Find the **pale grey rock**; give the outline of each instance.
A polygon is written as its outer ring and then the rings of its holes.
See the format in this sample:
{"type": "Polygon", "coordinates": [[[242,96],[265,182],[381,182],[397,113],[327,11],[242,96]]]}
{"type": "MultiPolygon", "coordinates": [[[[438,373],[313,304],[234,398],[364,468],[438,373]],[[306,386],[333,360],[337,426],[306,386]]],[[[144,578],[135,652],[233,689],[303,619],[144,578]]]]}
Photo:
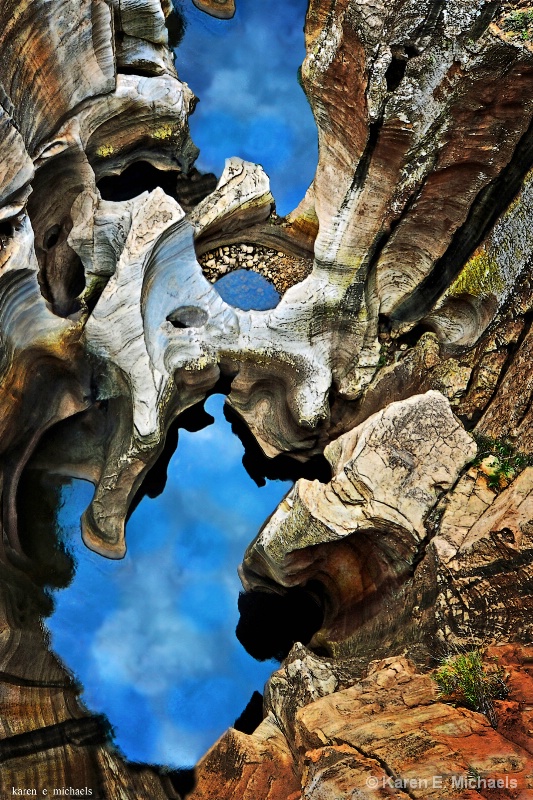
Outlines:
{"type": "MultiPolygon", "coordinates": [[[[361,531],[385,534],[397,542],[397,556],[402,557],[426,537],[425,520],[441,494],[453,485],[463,467],[475,457],[476,445],[450,410],[447,399],[433,391],[392,404],[328,446],[325,453],[332,466],[334,476],[328,484],[300,479],[279,506],[246,553],[242,568],[242,576],[247,590],[261,584],[262,576],[283,585],[293,585],[299,582],[294,553],[321,544],[337,541],[361,531]]],[[[309,579],[308,559],[303,556],[302,572],[309,579]]]]}

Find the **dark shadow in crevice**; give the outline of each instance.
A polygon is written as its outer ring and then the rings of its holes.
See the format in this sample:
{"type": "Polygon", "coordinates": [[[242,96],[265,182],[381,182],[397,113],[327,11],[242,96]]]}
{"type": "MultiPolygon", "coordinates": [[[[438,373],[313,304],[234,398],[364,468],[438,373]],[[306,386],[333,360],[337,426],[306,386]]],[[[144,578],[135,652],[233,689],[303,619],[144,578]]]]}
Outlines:
{"type": "Polygon", "coordinates": [[[393,56],[390,64],[385,74],[386,83],[388,92],[393,92],[399,87],[405,75],[407,65],[409,60],[419,55],[418,49],[412,45],[408,45],[403,48],[399,48],[393,51],[393,56]]]}
{"type": "Polygon", "coordinates": [[[409,349],[415,347],[418,343],[420,339],[425,333],[434,332],[431,326],[424,323],[422,323],[415,326],[410,330],[400,336],[395,340],[398,347],[399,345],[407,345],[409,349]]]}
{"type": "Polygon", "coordinates": [[[304,463],[288,455],[279,455],[273,458],[268,458],[261,449],[255,438],[241,418],[227,403],[224,407],[224,416],[230,422],[232,431],[240,440],[245,450],[242,462],[248,474],[260,488],[266,484],[266,480],[290,480],[294,482],[300,478],[328,483],[332,477],[331,466],[323,454],[318,454],[310,458],[304,463]]]}
{"type": "Polygon", "coordinates": [[[180,306],[167,316],[166,320],[172,324],[174,328],[178,329],[199,328],[205,326],[209,318],[208,314],[204,309],[197,306],[180,306]]]}
{"type": "Polygon", "coordinates": [[[218,182],[216,175],[212,173],[203,173],[193,167],[187,174],[179,173],[177,177],[176,186],[176,198],[185,211],[189,211],[215,190],[218,182]]]}
{"type": "Polygon", "coordinates": [[[393,57],[390,64],[385,73],[385,78],[388,92],[393,92],[398,88],[404,77],[407,65],[407,58],[393,57]]]}
{"type": "Polygon", "coordinates": [[[174,790],[177,791],[180,796],[183,800],[196,788],[196,772],[195,768],[184,768],[170,772],[169,772],[167,776],[174,790]]]}
{"type": "Polygon", "coordinates": [[[143,68],[138,65],[121,65],[117,67],[117,74],[126,75],[134,75],[140,77],[144,77],[151,78],[160,74],[155,69],[143,68]]]}
{"type": "Polygon", "coordinates": [[[13,221],[10,219],[0,221],[0,237],[4,238],[8,238],[12,237],[14,232],[13,221]]]}
{"type": "Polygon", "coordinates": [[[254,658],[260,661],[272,659],[282,661],[288,654],[295,643],[300,642],[305,645],[309,643],[315,633],[321,628],[324,617],[323,606],[315,591],[309,591],[309,587],[298,587],[288,588],[282,593],[255,590],[239,594],[238,606],[240,617],[236,630],[236,636],[247,652],[254,658]]]}
{"type": "Polygon", "coordinates": [[[472,41],[477,41],[485,32],[501,7],[501,2],[498,0],[493,0],[487,3],[480,11],[473,28],[470,33],[470,37],[472,41]]]}
{"type": "Polygon", "coordinates": [[[23,552],[31,562],[25,571],[37,586],[56,589],[68,586],[73,578],[75,567],[73,558],[58,535],[57,513],[61,505],[61,489],[70,481],[64,477],[33,469],[24,469],[20,478],[16,494],[18,534],[23,552]]]}
{"type": "Polygon", "coordinates": [[[77,719],[68,719],[61,722],[21,733],[2,739],[0,751],[0,763],[11,759],[29,757],[52,750],[69,746],[80,747],[85,747],[110,744],[112,740],[112,729],[105,715],[92,715],[90,716],[83,716],[77,719]]]}
{"type": "MultiPolygon", "coordinates": [[[[102,177],[98,182],[97,186],[104,200],[117,202],[133,199],[145,191],[152,192],[158,187],[177,201],[187,213],[216,189],[218,179],[213,173],[202,173],[194,167],[186,174],[176,170],[162,170],[158,169],[146,161],[139,161],[130,165],[119,175],[110,175],[102,177]]],[[[131,70],[136,74],[140,74],[136,68],[131,70]]]]}
{"type": "Polygon", "coordinates": [[[166,17],[165,23],[167,28],[169,44],[170,48],[175,49],[180,45],[186,30],[186,20],[182,11],[177,7],[175,2],[173,2],[173,9],[170,14],[166,17]]]}
{"type": "Polygon", "coordinates": [[[51,228],[47,230],[44,236],[43,243],[44,249],[48,250],[52,249],[58,244],[61,232],[61,225],[55,223],[51,228]]]}
{"type": "Polygon", "coordinates": [[[130,165],[119,175],[113,175],[105,176],[98,181],[97,185],[103,200],[118,202],[133,199],[145,191],[152,191],[159,187],[172,197],[176,197],[176,185],[177,171],[168,171],[160,170],[145,161],[139,161],[130,165]]]}
{"type": "Polygon", "coordinates": [[[264,718],[263,709],[263,696],[259,691],[254,691],[248,703],[243,711],[233,724],[233,728],[241,732],[249,735],[253,734],[256,729],[262,722],[264,718]]]}

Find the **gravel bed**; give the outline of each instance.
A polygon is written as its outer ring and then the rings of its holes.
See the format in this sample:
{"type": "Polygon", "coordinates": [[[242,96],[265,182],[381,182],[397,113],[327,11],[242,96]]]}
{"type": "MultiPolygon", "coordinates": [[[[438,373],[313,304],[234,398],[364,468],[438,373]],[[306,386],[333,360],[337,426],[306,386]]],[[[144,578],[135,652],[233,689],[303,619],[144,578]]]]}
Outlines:
{"type": "Polygon", "coordinates": [[[253,270],[272,282],[278,292],[282,294],[291,286],[301,281],[310,273],[312,266],[312,260],[293,256],[263,246],[247,244],[235,244],[220,247],[206,253],[199,258],[204,274],[209,281],[213,283],[225,274],[238,269],[244,269],[253,270]]]}

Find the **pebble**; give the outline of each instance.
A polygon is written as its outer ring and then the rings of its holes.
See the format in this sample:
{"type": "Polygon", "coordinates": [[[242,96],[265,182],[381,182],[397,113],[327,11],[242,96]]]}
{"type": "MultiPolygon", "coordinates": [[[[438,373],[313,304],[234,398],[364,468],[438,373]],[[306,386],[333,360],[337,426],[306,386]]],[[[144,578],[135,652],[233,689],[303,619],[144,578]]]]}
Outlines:
{"type": "Polygon", "coordinates": [[[208,280],[213,283],[220,277],[236,269],[249,269],[259,273],[272,282],[279,293],[283,294],[288,288],[304,279],[312,269],[312,260],[300,258],[262,246],[241,243],[215,248],[199,257],[199,261],[208,280]]]}

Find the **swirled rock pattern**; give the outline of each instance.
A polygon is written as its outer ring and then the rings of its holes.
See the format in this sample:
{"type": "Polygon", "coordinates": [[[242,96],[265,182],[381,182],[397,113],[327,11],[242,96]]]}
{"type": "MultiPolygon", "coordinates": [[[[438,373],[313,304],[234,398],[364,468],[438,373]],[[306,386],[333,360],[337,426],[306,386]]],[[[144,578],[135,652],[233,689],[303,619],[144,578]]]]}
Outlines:
{"type": "Polygon", "coordinates": [[[339,654],[359,655],[359,647],[383,650],[392,645],[401,616],[393,606],[402,602],[401,635],[408,638],[405,615],[413,614],[412,624],[417,624],[417,616],[409,606],[408,599],[417,565],[423,560],[428,538],[427,521],[441,494],[453,486],[461,470],[476,454],[475,444],[452,414],[444,397],[434,392],[398,403],[394,403],[327,447],[325,451],[335,475],[328,484],[299,480],[248,549],[241,567],[241,577],[247,590],[269,590],[272,586],[287,587],[317,582],[323,587],[324,623],[314,640],[339,654]]]}
{"type": "MultiPolygon", "coordinates": [[[[533,53],[526,4],[493,0],[310,0],[305,23],[307,54],[300,75],[318,126],[319,161],[314,181],[299,206],[283,220],[276,216],[267,176],[260,167],[230,156],[215,188],[210,177],[198,192],[182,192],[197,154],[187,126],[196,98],[176,74],[166,32],[173,6],[166,0],[7,1],[0,8],[0,482],[2,494],[0,557],[0,663],[2,792],[33,776],[40,785],[88,787],[108,798],[178,797],[173,776],[152,768],[133,769],[109,747],[109,730],[78,702],[78,690],[48,648],[39,620],[51,610],[44,588],[52,564],[65,576],[71,567],[55,549],[46,561],[19,519],[19,488],[28,468],[85,478],[95,483],[95,498],[83,516],[83,540],[100,554],[117,559],[125,554],[125,520],[146,475],[162,453],[169,425],[225,379],[230,403],[269,458],[285,453],[302,462],[325,453],[334,474],[327,484],[300,479],[245,554],[242,572],[245,588],[283,594],[298,585],[322,608],[324,622],[310,642],[314,656],[297,646],[266,690],[264,720],[252,737],[230,731],[201,762],[193,797],[322,798],[369,794],[368,777],[377,777],[381,796],[392,796],[385,778],[427,776],[430,769],[515,771],[522,800],[531,791],[525,690],[500,707],[504,737],[477,714],[436,703],[432,685],[403,655],[427,670],[437,648],[531,639],[531,379],[532,114],[533,53]],[[242,242],[313,261],[311,274],[288,288],[275,310],[245,313],[225,303],[203,273],[197,255],[242,242]],[[473,462],[477,448],[465,427],[492,439],[492,475],[473,462]],[[365,671],[370,659],[392,657],[365,671]]],[[[200,10],[228,21],[236,11],[232,0],[192,0],[200,10]]],[[[395,796],[428,797],[415,787],[398,785],[395,796]]]]}

